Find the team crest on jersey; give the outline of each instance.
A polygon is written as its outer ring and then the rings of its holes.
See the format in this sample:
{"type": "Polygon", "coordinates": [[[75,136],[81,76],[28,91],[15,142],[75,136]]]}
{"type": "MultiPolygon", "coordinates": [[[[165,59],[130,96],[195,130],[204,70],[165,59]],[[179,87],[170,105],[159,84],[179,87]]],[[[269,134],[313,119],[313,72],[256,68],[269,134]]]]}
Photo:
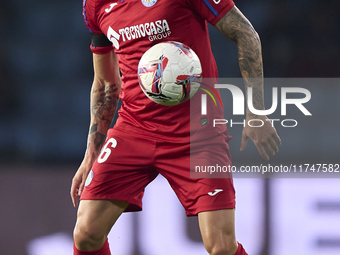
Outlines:
{"type": "Polygon", "coordinates": [[[91,182],[93,178],[93,171],[91,170],[87,177],[85,184],[85,186],[88,186],[91,182]]]}
{"type": "Polygon", "coordinates": [[[157,0],[141,0],[144,6],[149,7],[154,6],[152,5],[156,4],[157,0]]]}

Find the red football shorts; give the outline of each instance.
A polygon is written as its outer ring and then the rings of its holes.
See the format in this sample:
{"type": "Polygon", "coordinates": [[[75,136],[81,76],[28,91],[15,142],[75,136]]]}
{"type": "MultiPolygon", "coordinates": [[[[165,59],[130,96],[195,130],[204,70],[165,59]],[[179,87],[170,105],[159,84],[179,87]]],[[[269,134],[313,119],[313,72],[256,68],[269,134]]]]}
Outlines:
{"type": "Polygon", "coordinates": [[[126,211],[138,211],[142,210],[142,201],[145,187],[160,174],[166,178],[185,209],[188,216],[196,215],[200,212],[213,210],[226,209],[230,209],[235,207],[235,193],[232,178],[190,178],[190,156],[192,162],[200,162],[203,158],[205,164],[218,165],[231,165],[231,161],[227,141],[227,136],[222,134],[205,141],[196,142],[193,147],[190,143],[182,144],[166,142],[148,137],[130,135],[114,129],[110,129],[108,133],[108,137],[99,156],[87,178],[84,190],[81,196],[81,200],[112,199],[126,201],[130,203],[126,211]],[[208,162],[211,157],[213,162],[208,162]]]}

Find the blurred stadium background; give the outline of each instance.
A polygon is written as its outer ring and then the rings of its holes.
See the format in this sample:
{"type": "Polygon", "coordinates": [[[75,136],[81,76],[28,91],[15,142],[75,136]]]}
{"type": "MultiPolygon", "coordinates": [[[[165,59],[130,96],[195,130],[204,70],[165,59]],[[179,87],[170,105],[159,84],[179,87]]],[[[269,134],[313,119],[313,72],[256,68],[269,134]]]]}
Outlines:
{"type": "MultiPolygon", "coordinates": [[[[85,150],[89,119],[89,93],[93,75],[89,34],[83,22],[81,1],[67,1],[49,2],[36,0],[28,1],[0,1],[0,115],[0,255],[40,255],[71,254],[72,246],[71,237],[77,211],[72,207],[69,192],[71,181],[85,150]]],[[[262,40],[265,76],[273,78],[314,78],[303,81],[300,86],[312,91],[312,100],[305,105],[314,116],[305,117],[299,111],[289,110],[289,118],[299,120],[297,128],[277,128],[283,142],[278,155],[273,158],[270,164],[339,163],[339,105],[340,89],[339,83],[340,57],[340,15],[340,2],[336,0],[317,1],[313,0],[277,1],[271,0],[235,0],[236,4],[254,25],[262,40]]],[[[324,178],[235,178],[237,194],[237,236],[252,255],[285,255],[289,254],[310,255],[340,255],[340,191],[339,173],[324,178]]],[[[124,215],[120,223],[110,237],[114,254],[131,255],[205,254],[200,241],[196,217],[186,219],[183,211],[163,179],[159,178],[147,190],[145,200],[145,210],[140,213],[124,215]],[[156,196],[161,193],[166,199],[156,196]]],[[[211,27],[211,40],[221,77],[240,77],[237,59],[236,46],[211,27]]],[[[245,152],[239,153],[241,127],[235,127],[229,131],[232,136],[231,151],[235,165],[263,163],[250,141],[245,152]]],[[[267,106],[271,104],[271,98],[269,93],[267,106]]]]}

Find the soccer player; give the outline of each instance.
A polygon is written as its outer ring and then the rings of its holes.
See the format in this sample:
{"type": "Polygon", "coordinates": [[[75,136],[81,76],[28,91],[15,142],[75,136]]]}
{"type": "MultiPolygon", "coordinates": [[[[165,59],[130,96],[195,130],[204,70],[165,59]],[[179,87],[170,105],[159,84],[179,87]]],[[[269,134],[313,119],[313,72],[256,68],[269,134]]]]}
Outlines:
{"type": "MultiPolygon", "coordinates": [[[[157,43],[171,40],[186,44],[196,52],[201,61],[203,78],[217,78],[216,64],[211,50],[207,26],[207,21],[217,28],[221,33],[235,42],[238,48],[240,69],[245,82],[245,86],[253,88],[253,104],[256,109],[264,109],[263,94],[263,75],[261,49],[259,37],[252,26],[231,0],[84,0],[83,5],[84,20],[92,35],[91,48],[93,55],[94,77],[91,93],[91,117],[87,149],[83,160],[72,181],[71,195],[74,206],[78,207],[77,198],[81,200],[78,210],[77,221],[74,232],[74,255],[92,254],[103,255],[110,254],[107,236],[112,226],[124,211],[138,211],[142,209],[142,199],[145,187],[160,173],[166,178],[184,207],[188,216],[198,215],[200,229],[206,251],[212,255],[241,255],[247,254],[240,243],[236,241],[234,226],[235,193],[231,178],[190,178],[190,156],[207,164],[211,158],[216,159],[220,165],[231,165],[226,126],[212,129],[205,123],[211,123],[214,118],[223,118],[223,111],[217,110],[208,112],[206,121],[197,126],[191,123],[201,123],[197,116],[190,120],[190,101],[174,106],[164,106],[154,103],[144,95],[139,86],[137,78],[137,68],[139,60],[145,51],[157,43]],[[118,120],[113,128],[109,129],[117,107],[118,97],[122,100],[118,120]],[[209,145],[209,149],[201,150],[202,145],[209,145]],[[259,82],[253,82],[252,78],[258,78],[259,82]]],[[[264,126],[256,128],[245,126],[242,135],[241,150],[245,149],[248,137],[253,141],[262,157],[267,160],[277,152],[280,139],[269,121],[264,121],[264,126]]],[[[253,119],[266,120],[266,116],[255,116],[247,109],[246,121],[253,119]]]]}

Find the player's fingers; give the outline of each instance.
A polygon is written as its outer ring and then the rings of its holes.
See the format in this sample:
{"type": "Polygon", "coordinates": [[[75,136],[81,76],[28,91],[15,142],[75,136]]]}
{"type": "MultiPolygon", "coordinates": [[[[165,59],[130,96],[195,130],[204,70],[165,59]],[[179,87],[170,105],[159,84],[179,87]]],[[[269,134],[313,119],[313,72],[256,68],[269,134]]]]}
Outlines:
{"type": "Polygon", "coordinates": [[[80,184],[79,180],[78,180],[74,178],[72,181],[71,192],[70,192],[73,205],[75,206],[73,207],[77,207],[77,202],[78,192],[79,182],[80,184]]]}
{"type": "Polygon", "coordinates": [[[265,149],[262,144],[255,144],[262,158],[266,160],[267,162],[269,159],[269,157],[265,149]]]}
{"type": "Polygon", "coordinates": [[[241,142],[240,151],[242,151],[246,148],[248,139],[248,136],[244,134],[242,134],[242,138],[241,142]]]}
{"type": "Polygon", "coordinates": [[[85,183],[85,179],[87,178],[83,178],[79,186],[78,192],[77,196],[80,197],[84,188],[85,183]]]}
{"type": "Polygon", "coordinates": [[[74,195],[72,197],[72,202],[75,208],[76,207],[78,206],[77,197],[78,196],[74,195]]]}
{"type": "Polygon", "coordinates": [[[272,136],[277,145],[281,145],[281,140],[278,134],[276,133],[272,136]]]}
{"type": "Polygon", "coordinates": [[[278,146],[275,140],[273,139],[269,139],[268,141],[270,148],[270,149],[274,151],[274,154],[278,152],[279,150],[278,146]]]}
{"type": "Polygon", "coordinates": [[[267,154],[271,155],[269,156],[274,156],[275,154],[275,150],[272,146],[269,140],[268,143],[264,143],[263,146],[267,154]]]}
{"type": "Polygon", "coordinates": [[[77,197],[76,193],[77,195],[77,190],[71,189],[71,196],[72,202],[75,208],[76,206],[77,208],[77,197]]]}

